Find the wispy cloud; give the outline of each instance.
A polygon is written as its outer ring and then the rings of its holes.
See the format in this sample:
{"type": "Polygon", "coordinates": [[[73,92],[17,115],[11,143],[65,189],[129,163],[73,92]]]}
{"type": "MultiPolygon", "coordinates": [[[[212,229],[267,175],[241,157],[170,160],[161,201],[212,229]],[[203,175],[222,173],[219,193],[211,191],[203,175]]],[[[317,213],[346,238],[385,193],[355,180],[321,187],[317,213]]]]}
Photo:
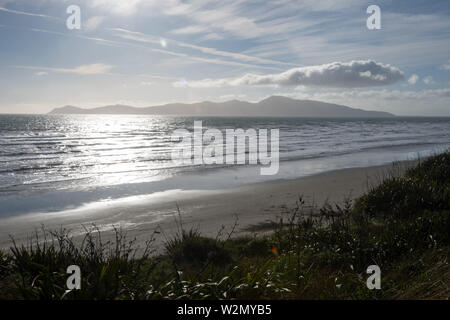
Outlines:
{"type": "Polygon", "coordinates": [[[303,98],[321,100],[338,100],[361,99],[384,100],[390,101],[415,100],[444,99],[450,99],[450,88],[445,88],[443,89],[424,90],[414,91],[408,90],[404,91],[400,90],[389,90],[385,89],[379,90],[353,90],[338,92],[318,92],[294,93],[288,96],[294,96],[298,98],[303,98]]]}
{"type": "MultiPolygon", "coordinates": [[[[260,64],[283,65],[293,65],[290,63],[288,63],[244,54],[220,50],[213,48],[201,46],[175,40],[169,39],[165,39],[168,43],[174,45],[178,47],[186,48],[198,51],[202,53],[216,56],[230,58],[243,62],[248,62],[260,64]]],[[[116,35],[124,39],[132,40],[145,43],[155,44],[159,45],[161,40],[159,37],[152,35],[142,33],[121,28],[112,28],[108,30],[116,31],[116,35]]]]}
{"type": "Polygon", "coordinates": [[[432,76],[428,76],[424,78],[423,81],[426,85],[430,85],[435,83],[433,78],[432,76]]]}
{"type": "MultiPolygon", "coordinates": [[[[238,78],[206,79],[187,83],[188,87],[213,87],[236,86],[246,85],[253,86],[283,86],[281,87],[296,86],[331,87],[351,88],[362,87],[371,87],[387,85],[395,83],[404,79],[404,74],[398,68],[373,61],[368,60],[366,61],[336,62],[322,65],[294,68],[278,74],[259,75],[253,74],[246,74],[238,78]]],[[[177,82],[173,85],[178,87],[182,85],[177,82]]],[[[182,86],[186,86],[184,82],[182,86]]]]}
{"type": "Polygon", "coordinates": [[[190,34],[206,33],[209,29],[207,27],[203,26],[196,25],[192,25],[190,26],[184,27],[173,30],[170,33],[179,35],[190,34]]]}
{"type": "MultiPolygon", "coordinates": [[[[279,68],[277,67],[256,65],[247,63],[243,63],[235,61],[230,61],[219,59],[209,58],[194,56],[184,53],[171,51],[164,48],[168,46],[161,46],[161,38],[144,39],[132,34],[132,32],[128,31],[130,34],[122,36],[123,39],[133,40],[146,43],[155,44],[161,48],[150,47],[134,44],[129,42],[110,40],[98,37],[93,37],[76,34],[71,34],[50,30],[35,28],[29,28],[30,31],[51,34],[66,37],[74,37],[87,40],[90,40],[102,45],[137,48],[151,51],[166,55],[184,58],[184,60],[189,60],[194,62],[214,64],[239,67],[264,69],[279,70],[279,68]]],[[[117,31],[121,30],[126,31],[128,30],[115,28],[116,29],[108,29],[117,31]]],[[[140,34],[137,31],[136,34],[140,34]]]]}
{"type": "Polygon", "coordinates": [[[116,41],[104,39],[99,37],[93,37],[76,34],[65,33],[51,30],[36,28],[28,28],[30,29],[25,29],[33,32],[37,32],[42,33],[51,34],[63,37],[74,38],[78,38],[93,41],[97,43],[102,45],[115,46],[124,47],[122,46],[127,46],[127,44],[116,41]]]}
{"type": "Polygon", "coordinates": [[[16,10],[8,9],[4,7],[0,7],[0,11],[6,12],[14,14],[22,15],[31,16],[49,19],[62,21],[62,19],[57,17],[49,16],[49,15],[33,13],[16,10]]]}
{"type": "Polygon", "coordinates": [[[70,74],[83,75],[91,75],[108,74],[114,67],[111,65],[100,63],[94,63],[96,64],[82,65],[72,68],[56,68],[52,67],[30,66],[16,66],[14,67],[34,70],[42,70],[42,72],[66,73],[70,74]]]}
{"type": "Polygon", "coordinates": [[[139,6],[143,4],[152,4],[156,2],[151,0],[93,0],[88,3],[94,7],[100,7],[105,9],[112,13],[122,15],[127,15],[135,13],[139,6]]]}
{"type": "Polygon", "coordinates": [[[413,74],[413,76],[412,74],[408,80],[408,83],[412,85],[416,84],[419,79],[419,76],[415,74],[413,74]]]}
{"type": "Polygon", "coordinates": [[[91,31],[95,30],[101,25],[104,20],[104,17],[100,16],[93,16],[85,21],[82,26],[83,29],[87,31],[91,31]]]}
{"type": "Polygon", "coordinates": [[[450,70],[450,60],[448,63],[443,65],[442,68],[445,70],[450,70]]]}

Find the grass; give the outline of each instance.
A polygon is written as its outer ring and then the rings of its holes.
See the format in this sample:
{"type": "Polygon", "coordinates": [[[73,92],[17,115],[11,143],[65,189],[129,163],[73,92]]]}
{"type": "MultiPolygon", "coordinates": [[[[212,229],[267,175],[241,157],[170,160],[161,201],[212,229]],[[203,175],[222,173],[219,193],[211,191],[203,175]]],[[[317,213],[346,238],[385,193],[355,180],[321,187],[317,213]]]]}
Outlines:
{"type": "Polygon", "coordinates": [[[429,158],[406,172],[403,176],[397,174],[385,177],[383,182],[352,203],[347,199],[342,206],[324,205],[315,216],[300,198],[288,217],[276,222],[264,223],[264,229],[270,227],[273,232],[261,237],[252,236],[232,238],[232,232],[222,237],[211,238],[203,237],[196,229],[184,230],[181,217],[177,220],[178,232],[171,238],[166,238],[165,253],[156,256],[152,250],[152,235],[145,248],[137,248],[133,240],[129,241],[121,230],[117,230],[114,241],[103,242],[99,231],[87,230],[82,245],[76,245],[66,230],[53,232],[42,229],[25,246],[13,244],[9,252],[0,253],[0,298],[5,299],[449,299],[450,269],[449,265],[450,239],[450,151],[429,158]],[[66,268],[73,264],[80,266],[82,273],[82,290],[66,291],[66,268]],[[366,286],[366,268],[374,263],[381,268],[381,290],[369,290],[366,286]]]}

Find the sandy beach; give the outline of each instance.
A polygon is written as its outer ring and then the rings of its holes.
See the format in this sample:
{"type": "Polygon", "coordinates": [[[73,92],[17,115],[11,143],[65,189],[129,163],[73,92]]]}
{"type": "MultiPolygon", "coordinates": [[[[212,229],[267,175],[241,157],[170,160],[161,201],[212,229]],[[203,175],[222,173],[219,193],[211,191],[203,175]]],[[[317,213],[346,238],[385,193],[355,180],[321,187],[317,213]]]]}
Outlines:
{"type": "Polygon", "coordinates": [[[155,248],[160,249],[163,242],[177,231],[175,220],[178,216],[177,205],[180,211],[184,229],[197,228],[205,236],[216,237],[220,229],[225,237],[236,223],[233,236],[238,236],[250,233],[266,232],[253,227],[272,221],[278,221],[281,216],[290,212],[301,195],[305,201],[307,206],[340,203],[346,198],[354,199],[364,193],[371,186],[377,185],[381,179],[389,173],[400,173],[415,162],[405,161],[393,166],[393,164],[361,168],[354,168],[331,171],[291,180],[282,180],[246,185],[238,188],[208,191],[203,190],[193,191],[175,190],[146,197],[131,197],[120,201],[104,203],[97,207],[91,206],[53,213],[31,214],[2,219],[0,227],[0,246],[5,249],[11,245],[11,236],[20,244],[43,226],[51,230],[65,228],[71,231],[75,238],[81,238],[86,228],[90,228],[94,225],[101,231],[104,240],[113,234],[113,227],[119,227],[126,231],[128,238],[136,238],[138,243],[143,243],[150,238],[155,230],[161,231],[156,237],[155,248]]]}

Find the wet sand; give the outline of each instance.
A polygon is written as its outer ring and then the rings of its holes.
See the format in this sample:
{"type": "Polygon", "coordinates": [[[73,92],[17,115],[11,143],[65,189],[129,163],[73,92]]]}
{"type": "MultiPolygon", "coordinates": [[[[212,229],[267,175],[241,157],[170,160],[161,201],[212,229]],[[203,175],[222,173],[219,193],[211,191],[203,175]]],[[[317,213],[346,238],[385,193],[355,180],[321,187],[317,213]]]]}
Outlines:
{"type": "Polygon", "coordinates": [[[367,191],[372,186],[376,186],[387,174],[399,174],[416,162],[406,161],[394,166],[392,164],[372,167],[336,170],[291,180],[281,180],[247,185],[231,189],[207,191],[203,190],[191,191],[176,190],[147,197],[132,197],[119,202],[106,203],[100,209],[94,206],[54,213],[32,214],[2,219],[0,223],[0,248],[8,248],[11,244],[10,235],[19,243],[24,242],[32,233],[43,225],[47,229],[68,228],[76,238],[81,239],[85,229],[96,225],[102,232],[103,239],[113,236],[113,227],[120,227],[127,232],[127,238],[134,238],[141,244],[151,238],[154,230],[163,231],[156,236],[155,248],[159,249],[166,238],[171,236],[178,230],[175,221],[179,216],[177,206],[179,206],[184,229],[196,228],[205,236],[216,237],[219,231],[226,237],[236,223],[233,236],[238,236],[250,233],[265,232],[252,227],[272,221],[277,221],[281,215],[288,214],[300,196],[305,200],[307,206],[340,203],[346,198],[354,199],[367,191]]]}

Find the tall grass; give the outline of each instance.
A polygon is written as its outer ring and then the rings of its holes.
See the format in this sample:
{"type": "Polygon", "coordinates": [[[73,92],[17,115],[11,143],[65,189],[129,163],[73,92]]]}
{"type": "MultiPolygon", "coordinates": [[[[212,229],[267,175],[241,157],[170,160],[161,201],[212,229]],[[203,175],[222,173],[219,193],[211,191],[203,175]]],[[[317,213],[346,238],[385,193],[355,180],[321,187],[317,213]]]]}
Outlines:
{"type": "Polygon", "coordinates": [[[35,233],[34,237],[29,239],[26,245],[18,245],[13,241],[10,258],[12,267],[9,273],[16,275],[14,279],[18,295],[25,299],[109,299],[124,298],[131,299],[145,291],[140,282],[157,262],[150,258],[152,240],[146,243],[143,253],[136,255],[139,249],[135,245],[135,240],[126,241],[126,235],[119,229],[115,229],[115,240],[103,242],[100,230],[95,228],[90,230],[87,229],[81,244],[77,246],[67,230],[50,231],[43,229],[35,233]],[[67,290],[66,285],[67,274],[66,270],[69,265],[76,265],[81,268],[82,276],[82,290],[67,290]]]}

